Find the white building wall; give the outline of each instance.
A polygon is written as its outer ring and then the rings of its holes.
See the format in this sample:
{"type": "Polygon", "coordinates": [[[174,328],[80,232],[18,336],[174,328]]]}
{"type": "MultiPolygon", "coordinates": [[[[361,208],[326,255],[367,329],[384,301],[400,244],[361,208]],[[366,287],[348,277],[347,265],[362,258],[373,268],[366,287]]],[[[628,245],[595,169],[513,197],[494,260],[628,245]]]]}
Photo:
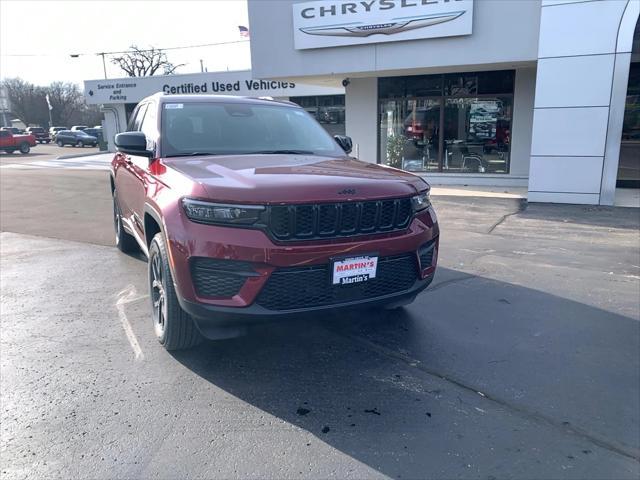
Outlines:
{"type": "MultiPolygon", "coordinates": [[[[617,142],[619,151],[620,134],[615,138],[607,138],[612,109],[620,110],[618,103],[622,101],[621,125],[625,99],[612,102],[618,33],[626,8],[638,6],[637,0],[578,1],[564,0],[543,0],[542,7],[533,124],[528,201],[595,204],[601,203],[601,191],[606,147],[609,142],[617,142]]],[[[609,189],[615,189],[615,180],[609,189]]]]}
{"type": "Polygon", "coordinates": [[[510,176],[515,177],[528,177],[529,173],[529,162],[531,146],[531,136],[533,121],[533,109],[535,93],[536,68],[522,68],[516,70],[512,127],[510,176]]]}
{"type": "Polygon", "coordinates": [[[540,0],[476,0],[474,4],[473,31],[471,35],[362,45],[356,45],[305,50],[296,50],[294,45],[292,4],[301,3],[305,0],[248,0],[248,11],[251,28],[251,57],[253,73],[261,78],[285,78],[292,79],[312,76],[339,81],[346,77],[382,75],[393,72],[405,71],[408,76],[412,70],[423,73],[426,68],[455,70],[466,65],[468,70],[481,70],[483,65],[534,61],[537,57],[537,45],[540,14],[540,0]]]}
{"type": "Polygon", "coordinates": [[[378,117],[377,109],[378,81],[377,76],[368,78],[354,78],[346,88],[345,105],[345,120],[346,135],[350,136],[354,144],[353,155],[364,161],[376,163],[377,159],[377,139],[378,117]]]}

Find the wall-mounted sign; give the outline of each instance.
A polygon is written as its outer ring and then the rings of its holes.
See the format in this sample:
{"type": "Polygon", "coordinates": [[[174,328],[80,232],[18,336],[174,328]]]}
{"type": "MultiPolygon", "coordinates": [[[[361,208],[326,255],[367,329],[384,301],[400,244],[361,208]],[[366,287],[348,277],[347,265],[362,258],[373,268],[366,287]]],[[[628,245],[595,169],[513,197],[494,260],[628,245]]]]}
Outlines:
{"type": "Polygon", "coordinates": [[[294,45],[296,49],[306,49],[365,44],[464,35],[472,34],[473,0],[323,0],[293,4],[294,45]]]}
{"type": "Polygon", "coordinates": [[[103,104],[136,103],[148,96],[160,92],[170,95],[183,94],[202,94],[248,96],[267,96],[276,97],[307,96],[344,94],[344,88],[325,86],[319,86],[286,81],[253,79],[250,71],[237,71],[235,72],[215,72],[144,77],[98,80],[85,80],[85,96],[88,104],[103,104]]]}

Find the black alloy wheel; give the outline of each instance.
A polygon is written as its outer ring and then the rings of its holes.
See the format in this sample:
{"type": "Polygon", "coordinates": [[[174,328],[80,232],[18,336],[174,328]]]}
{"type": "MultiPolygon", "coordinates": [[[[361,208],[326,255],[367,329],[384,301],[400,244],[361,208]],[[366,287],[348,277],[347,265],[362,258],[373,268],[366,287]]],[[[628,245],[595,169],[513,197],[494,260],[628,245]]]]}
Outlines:
{"type": "Polygon", "coordinates": [[[202,337],[191,316],[181,308],[174,285],[165,244],[163,233],[159,232],[153,239],[149,249],[148,274],[154,331],[159,342],[167,351],[191,348],[202,341],[202,337]]]}

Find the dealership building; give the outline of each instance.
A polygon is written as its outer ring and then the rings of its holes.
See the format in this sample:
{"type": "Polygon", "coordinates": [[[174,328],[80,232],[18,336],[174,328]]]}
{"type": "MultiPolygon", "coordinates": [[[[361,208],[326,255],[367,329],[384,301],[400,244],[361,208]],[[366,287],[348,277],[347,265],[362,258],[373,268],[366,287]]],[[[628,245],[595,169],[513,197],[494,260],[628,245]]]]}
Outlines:
{"type": "Polygon", "coordinates": [[[363,0],[277,1],[249,0],[252,72],[255,77],[338,87],[345,84],[345,133],[353,138],[359,159],[390,165],[424,175],[431,183],[528,187],[528,201],[613,205],[617,186],[640,187],[640,55],[638,26],[639,0],[363,0]]]}
{"type": "Polygon", "coordinates": [[[527,187],[529,201],[612,205],[615,201],[617,187],[640,188],[640,0],[284,0],[276,1],[248,0],[251,35],[251,71],[85,81],[85,94],[89,103],[103,105],[107,140],[126,128],[129,115],[140,99],[160,91],[170,94],[195,93],[276,97],[294,101],[313,114],[330,133],[351,135],[354,143],[353,155],[364,161],[394,166],[423,176],[433,184],[527,187]]]}

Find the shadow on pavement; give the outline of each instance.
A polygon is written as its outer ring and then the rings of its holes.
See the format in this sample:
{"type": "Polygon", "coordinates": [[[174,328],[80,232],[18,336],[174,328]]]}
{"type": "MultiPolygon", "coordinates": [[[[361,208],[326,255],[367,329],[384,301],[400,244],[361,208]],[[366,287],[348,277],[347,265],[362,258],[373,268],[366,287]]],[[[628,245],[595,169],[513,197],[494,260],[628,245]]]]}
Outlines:
{"type": "Polygon", "coordinates": [[[407,309],[392,311],[363,311],[330,315],[325,319],[308,318],[256,328],[249,336],[220,342],[209,342],[191,351],[174,353],[175,358],[199,376],[251,405],[312,434],[325,443],[373,469],[394,478],[511,477],[559,478],[567,467],[575,478],[631,478],[638,475],[640,388],[639,364],[640,330],[637,320],[528,288],[441,268],[436,284],[407,309]]]}

